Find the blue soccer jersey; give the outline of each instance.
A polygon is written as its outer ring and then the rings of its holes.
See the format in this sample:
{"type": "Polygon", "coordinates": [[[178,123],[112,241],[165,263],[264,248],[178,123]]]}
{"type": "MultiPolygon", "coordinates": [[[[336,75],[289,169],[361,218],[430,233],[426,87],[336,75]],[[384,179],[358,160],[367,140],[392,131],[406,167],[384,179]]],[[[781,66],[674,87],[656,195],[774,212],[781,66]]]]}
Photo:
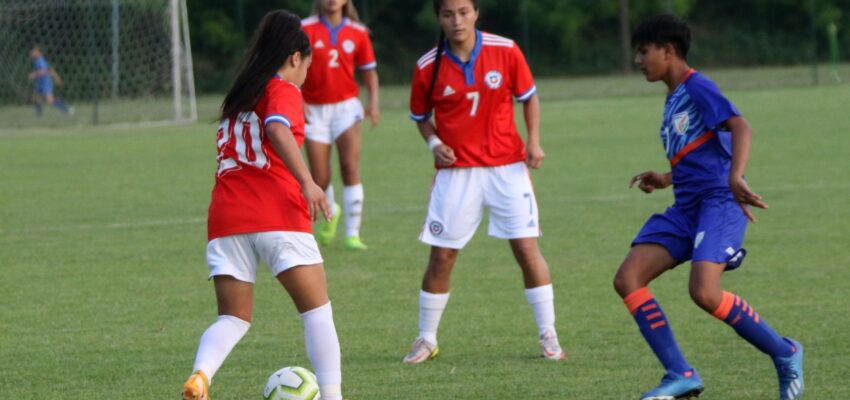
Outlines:
{"type": "Polygon", "coordinates": [[[38,94],[51,94],[53,90],[53,79],[49,72],[49,66],[44,56],[42,55],[34,59],[33,64],[33,70],[37,72],[44,71],[44,75],[37,76],[35,79],[35,89],[38,94]]]}
{"type": "Polygon", "coordinates": [[[731,134],[723,124],[727,119],[740,114],[733,104],[725,98],[715,84],[701,73],[691,70],[680,85],[667,96],[660,133],[661,139],[671,166],[676,204],[684,206],[697,203],[701,197],[718,189],[728,188],[728,179],[731,163],[731,134]]]}

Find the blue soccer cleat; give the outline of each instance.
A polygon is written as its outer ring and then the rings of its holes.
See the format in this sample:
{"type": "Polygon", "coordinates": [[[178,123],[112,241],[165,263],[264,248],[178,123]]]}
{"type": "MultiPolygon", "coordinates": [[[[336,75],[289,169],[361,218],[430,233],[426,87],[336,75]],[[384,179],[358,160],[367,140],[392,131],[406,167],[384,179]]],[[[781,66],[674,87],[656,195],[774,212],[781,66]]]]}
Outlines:
{"type": "Polygon", "coordinates": [[[679,374],[668,370],[657,387],[643,394],[640,399],[643,400],[665,400],[688,399],[698,396],[704,389],[703,383],[694,370],[688,371],[683,374],[679,374]]]}
{"type": "Polygon", "coordinates": [[[792,339],[784,338],[793,348],[793,355],[783,358],[779,357],[773,360],[776,367],[779,383],[779,400],[792,400],[801,399],[804,389],[803,366],[803,346],[798,342],[792,339]]]}

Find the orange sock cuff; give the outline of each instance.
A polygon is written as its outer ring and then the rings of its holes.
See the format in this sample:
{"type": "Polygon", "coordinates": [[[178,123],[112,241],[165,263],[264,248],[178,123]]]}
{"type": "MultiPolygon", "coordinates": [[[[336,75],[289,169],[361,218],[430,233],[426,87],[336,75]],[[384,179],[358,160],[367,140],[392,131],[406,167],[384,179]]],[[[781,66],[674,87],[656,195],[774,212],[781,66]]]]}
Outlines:
{"type": "Polygon", "coordinates": [[[721,302],[717,309],[712,313],[713,316],[722,321],[725,321],[729,314],[733,306],[735,299],[735,295],[727,291],[723,291],[722,298],[721,302]]]}
{"type": "Polygon", "coordinates": [[[643,287],[636,290],[625,297],[623,301],[628,310],[631,314],[635,314],[635,313],[639,306],[654,298],[647,287],[643,287]]]}

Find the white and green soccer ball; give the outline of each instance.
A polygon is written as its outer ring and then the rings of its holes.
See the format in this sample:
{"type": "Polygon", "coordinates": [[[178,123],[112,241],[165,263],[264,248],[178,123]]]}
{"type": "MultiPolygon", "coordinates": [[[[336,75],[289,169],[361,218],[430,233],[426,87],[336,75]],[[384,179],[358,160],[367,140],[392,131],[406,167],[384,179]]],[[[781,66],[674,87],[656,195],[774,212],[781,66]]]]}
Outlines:
{"type": "Polygon", "coordinates": [[[265,400],[320,400],[319,387],[315,375],[310,371],[301,367],[294,366],[283,368],[275,372],[270,376],[264,389],[263,394],[265,400]]]}

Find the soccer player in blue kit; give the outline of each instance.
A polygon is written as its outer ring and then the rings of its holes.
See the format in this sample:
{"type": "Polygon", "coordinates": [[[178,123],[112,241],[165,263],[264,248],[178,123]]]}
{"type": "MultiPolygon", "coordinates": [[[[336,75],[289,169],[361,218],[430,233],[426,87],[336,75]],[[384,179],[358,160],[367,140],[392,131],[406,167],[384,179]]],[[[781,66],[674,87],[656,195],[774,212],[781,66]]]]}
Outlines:
{"type": "Polygon", "coordinates": [[[689,67],[686,59],[690,41],[690,28],[681,20],[668,14],[651,18],[639,26],[632,36],[632,44],[637,52],[635,61],[649,82],[663,81],[669,89],[662,118],[661,139],[671,166],[671,172],[646,171],[632,177],[630,187],[635,184],[646,193],[673,185],[675,203],[663,213],[651,216],[632,243],[632,247],[616,274],[614,285],[650,347],[666,370],[659,385],[641,396],[642,400],[678,399],[696,397],[703,391],[703,384],[697,373],[686,361],[677,344],[668,321],[660,306],[648,289],[648,284],[663,273],[688,260],[692,261],[689,289],[693,301],[701,308],[732,327],[739,336],[773,359],[779,379],[779,396],[781,400],[800,399],[803,392],[803,347],[796,341],[779,335],[742,298],[721,289],[721,277],[725,270],[737,268],[746,253],[741,247],[748,219],[756,222],[749,206],[767,208],[761,197],[752,191],[743,178],[751,143],[751,128],[732,103],[726,99],[712,81],[689,67]]]}
{"type": "Polygon", "coordinates": [[[55,97],[53,92],[54,82],[61,85],[62,81],[58,74],[50,67],[40,47],[37,45],[30,50],[30,57],[33,61],[33,69],[27,77],[35,83],[32,100],[38,117],[41,117],[43,113],[43,104],[51,105],[60,110],[66,114],[73,114],[73,108],[68,106],[60,99],[55,97]]]}

